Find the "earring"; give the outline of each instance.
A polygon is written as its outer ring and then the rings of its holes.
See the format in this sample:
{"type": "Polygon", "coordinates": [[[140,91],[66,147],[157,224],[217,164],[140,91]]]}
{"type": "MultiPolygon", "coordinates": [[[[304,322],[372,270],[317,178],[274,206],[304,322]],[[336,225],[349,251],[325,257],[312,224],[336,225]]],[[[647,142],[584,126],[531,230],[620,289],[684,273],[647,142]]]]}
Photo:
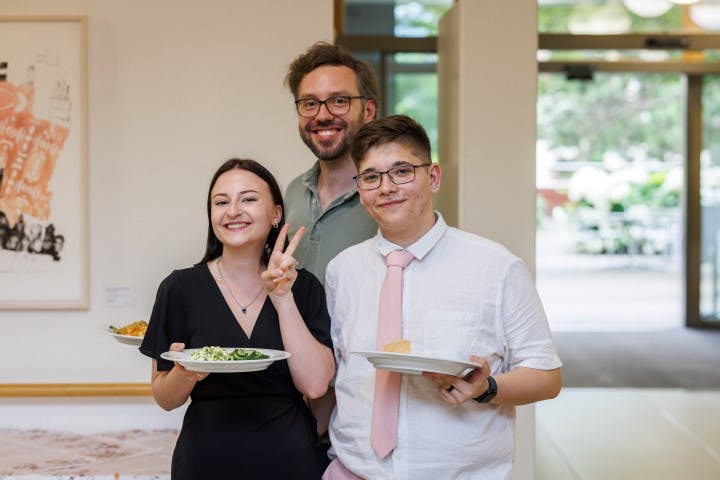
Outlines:
{"type": "Polygon", "coordinates": [[[278,222],[276,221],[274,221],[272,225],[273,227],[273,228],[277,229],[279,226],[278,222]]]}

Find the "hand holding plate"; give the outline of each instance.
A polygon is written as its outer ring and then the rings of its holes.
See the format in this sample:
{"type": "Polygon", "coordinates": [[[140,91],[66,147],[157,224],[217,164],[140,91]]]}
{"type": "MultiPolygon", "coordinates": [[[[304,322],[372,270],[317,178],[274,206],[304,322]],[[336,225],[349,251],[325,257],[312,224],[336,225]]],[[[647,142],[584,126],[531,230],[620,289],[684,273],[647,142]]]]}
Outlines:
{"type": "Polygon", "coordinates": [[[481,366],[473,370],[463,377],[437,373],[423,372],[423,376],[432,380],[439,386],[438,392],[444,401],[451,404],[460,404],[464,402],[480,395],[486,391],[488,387],[487,376],[490,375],[490,368],[487,360],[481,357],[473,355],[469,358],[471,362],[481,366]]]}
{"type": "MultiPolygon", "coordinates": [[[[178,371],[184,378],[193,382],[197,382],[202,380],[207,377],[210,373],[199,372],[188,370],[184,366],[177,362],[174,362],[175,367],[178,371]]],[[[185,344],[180,342],[172,343],[169,348],[169,351],[175,351],[182,352],[185,348],[185,344]]]]}

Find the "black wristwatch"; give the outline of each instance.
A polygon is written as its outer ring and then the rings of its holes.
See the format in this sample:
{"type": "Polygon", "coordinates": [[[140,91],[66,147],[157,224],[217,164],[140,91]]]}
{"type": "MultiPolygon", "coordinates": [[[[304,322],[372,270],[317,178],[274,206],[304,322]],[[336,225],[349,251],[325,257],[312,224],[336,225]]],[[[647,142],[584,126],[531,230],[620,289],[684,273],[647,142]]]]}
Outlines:
{"type": "Polygon", "coordinates": [[[487,376],[488,384],[488,388],[485,392],[478,396],[472,399],[480,403],[488,403],[496,396],[497,392],[497,384],[495,380],[492,376],[487,376]]]}

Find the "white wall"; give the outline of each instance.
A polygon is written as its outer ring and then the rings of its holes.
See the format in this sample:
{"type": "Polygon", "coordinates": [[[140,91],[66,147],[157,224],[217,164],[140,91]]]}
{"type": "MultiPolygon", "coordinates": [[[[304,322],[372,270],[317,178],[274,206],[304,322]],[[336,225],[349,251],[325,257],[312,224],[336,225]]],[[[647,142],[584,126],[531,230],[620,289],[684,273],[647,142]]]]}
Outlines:
{"type": "Polygon", "coordinates": [[[441,188],[441,205],[449,209],[448,214],[460,227],[502,243],[523,259],[532,271],[535,258],[535,166],[537,49],[536,0],[460,0],[441,21],[439,41],[439,133],[440,161],[444,168],[444,176],[441,188]]]}
{"type": "MultiPolygon", "coordinates": [[[[179,429],[181,425],[188,404],[168,412],[161,409],[150,395],[137,397],[92,397],[16,398],[12,397],[0,398],[0,429],[16,429],[29,430],[34,429],[63,431],[84,434],[133,429],[179,429]]],[[[8,460],[5,455],[2,460],[8,460]]]]}
{"type": "Polygon", "coordinates": [[[104,333],[107,324],[122,324],[149,317],[158,283],[174,268],[189,266],[202,257],[206,234],[205,197],[210,177],[220,163],[231,156],[247,156],[261,161],[275,173],[283,187],[298,173],[311,165],[313,157],[299,140],[292,98],[281,82],[290,60],[316,40],[332,40],[332,0],[102,0],[0,0],[0,15],[87,15],[89,24],[89,166],[90,308],[86,311],[0,311],[0,383],[81,383],[148,382],[151,362],[133,347],[121,345],[104,333]],[[104,304],[107,287],[131,287],[134,291],[134,305],[112,309],[104,304]]]}

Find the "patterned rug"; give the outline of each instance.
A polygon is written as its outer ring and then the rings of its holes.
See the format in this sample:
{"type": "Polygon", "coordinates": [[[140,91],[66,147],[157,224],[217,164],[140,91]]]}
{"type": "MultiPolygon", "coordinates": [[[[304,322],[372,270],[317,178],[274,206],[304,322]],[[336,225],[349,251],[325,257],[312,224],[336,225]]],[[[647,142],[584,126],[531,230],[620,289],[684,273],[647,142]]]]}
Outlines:
{"type": "Polygon", "coordinates": [[[177,436],[177,430],[134,430],[84,434],[68,432],[40,430],[0,430],[0,480],[46,480],[95,479],[100,480],[159,479],[166,480],[170,478],[170,461],[177,436]]]}

